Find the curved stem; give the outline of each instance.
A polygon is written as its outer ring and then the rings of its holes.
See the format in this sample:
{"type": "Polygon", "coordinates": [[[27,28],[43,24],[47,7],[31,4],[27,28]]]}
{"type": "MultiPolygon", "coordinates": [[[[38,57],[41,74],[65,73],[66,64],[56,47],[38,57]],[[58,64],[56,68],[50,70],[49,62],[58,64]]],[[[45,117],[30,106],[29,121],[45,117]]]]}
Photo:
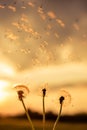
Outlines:
{"type": "Polygon", "coordinates": [[[62,110],[62,104],[61,102],[60,107],[59,113],[53,127],[53,130],[55,130],[57,124],[60,118],[62,110]]]}
{"type": "Polygon", "coordinates": [[[43,94],[43,130],[45,130],[45,96],[43,94]]]}
{"type": "Polygon", "coordinates": [[[35,129],[32,122],[29,114],[24,103],[23,99],[21,99],[23,106],[24,107],[27,118],[32,128],[32,130],[36,130],[35,129]]]}

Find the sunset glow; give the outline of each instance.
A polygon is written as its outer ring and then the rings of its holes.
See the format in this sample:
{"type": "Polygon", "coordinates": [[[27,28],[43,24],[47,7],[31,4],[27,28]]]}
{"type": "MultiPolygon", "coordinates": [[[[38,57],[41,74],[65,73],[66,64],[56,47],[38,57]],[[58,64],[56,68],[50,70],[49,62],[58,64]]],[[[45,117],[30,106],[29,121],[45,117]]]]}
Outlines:
{"type": "Polygon", "coordinates": [[[8,62],[6,63],[1,62],[0,64],[0,68],[1,74],[0,75],[6,75],[11,76],[15,74],[15,73],[12,66],[11,65],[10,66],[8,62]]]}
{"type": "Polygon", "coordinates": [[[26,103],[27,107],[28,107],[32,110],[42,113],[41,101],[41,94],[38,94],[40,88],[46,84],[48,85],[48,93],[46,99],[46,111],[51,111],[55,113],[57,112],[55,100],[56,100],[57,94],[62,89],[69,92],[71,96],[71,104],[64,109],[63,114],[87,113],[87,100],[84,101],[84,98],[87,99],[87,93],[86,95],[87,89],[87,10],[86,6],[87,2],[84,0],[83,1],[79,0],[72,0],[72,3],[68,0],[36,0],[0,0],[0,60],[0,113],[5,115],[13,115],[18,114],[24,112],[20,103],[18,99],[16,91],[13,89],[15,84],[20,85],[24,85],[28,87],[29,91],[29,95],[24,99],[26,103]],[[53,105],[55,107],[49,107],[53,105]]]}
{"type": "Polygon", "coordinates": [[[0,80],[0,104],[2,102],[3,104],[4,99],[5,101],[9,93],[5,90],[8,88],[9,84],[9,82],[2,80],[0,80]]]}

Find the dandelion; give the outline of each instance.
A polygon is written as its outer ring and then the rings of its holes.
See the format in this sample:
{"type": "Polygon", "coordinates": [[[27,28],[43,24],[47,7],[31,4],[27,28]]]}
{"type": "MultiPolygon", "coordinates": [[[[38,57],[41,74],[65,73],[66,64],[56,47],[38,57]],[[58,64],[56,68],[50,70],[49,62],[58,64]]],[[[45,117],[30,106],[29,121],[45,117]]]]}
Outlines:
{"type": "Polygon", "coordinates": [[[71,97],[69,93],[64,90],[61,90],[59,93],[58,98],[58,102],[60,106],[59,112],[56,120],[53,127],[53,130],[55,130],[57,124],[60,118],[62,111],[62,107],[68,105],[70,103],[71,99],[71,97]]]}
{"type": "Polygon", "coordinates": [[[46,88],[43,88],[42,90],[43,98],[42,103],[43,101],[43,130],[45,129],[45,100],[46,92],[46,88]]]}
{"type": "Polygon", "coordinates": [[[41,92],[42,97],[42,101],[43,111],[43,130],[45,130],[45,98],[47,94],[47,91],[48,83],[47,83],[43,85],[41,89],[42,93],[41,92]]]}
{"type": "Polygon", "coordinates": [[[19,100],[21,101],[23,106],[28,120],[32,128],[32,130],[36,130],[35,129],[32,122],[29,114],[25,105],[23,98],[27,97],[26,96],[29,92],[29,90],[27,86],[23,85],[16,85],[14,88],[16,89],[18,96],[19,100]]]}

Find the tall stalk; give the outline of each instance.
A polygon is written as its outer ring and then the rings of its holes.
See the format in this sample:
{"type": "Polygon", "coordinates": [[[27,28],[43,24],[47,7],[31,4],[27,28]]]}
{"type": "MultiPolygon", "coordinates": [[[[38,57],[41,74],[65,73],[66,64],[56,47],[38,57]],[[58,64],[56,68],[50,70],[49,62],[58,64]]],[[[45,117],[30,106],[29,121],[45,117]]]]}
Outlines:
{"type": "Polygon", "coordinates": [[[21,98],[21,101],[23,106],[28,120],[31,126],[32,130],[36,130],[35,129],[32,122],[29,114],[26,108],[23,98],[21,98]]]}
{"type": "Polygon", "coordinates": [[[46,88],[42,89],[42,92],[43,96],[42,94],[43,98],[42,96],[43,109],[43,130],[45,130],[45,101],[46,89],[44,89],[46,88]]]}
{"type": "Polygon", "coordinates": [[[60,109],[56,120],[54,124],[53,129],[54,130],[56,129],[57,124],[59,121],[61,115],[63,103],[64,97],[62,95],[59,100],[60,102],[60,109]]]}
{"type": "Polygon", "coordinates": [[[19,89],[17,91],[19,100],[21,101],[23,106],[28,120],[30,125],[31,125],[32,130],[36,130],[35,129],[33,125],[32,121],[28,112],[25,105],[23,98],[25,97],[24,92],[22,89],[26,90],[27,92],[28,90],[29,89],[25,86],[23,85],[19,85],[14,88],[19,89]]]}
{"type": "Polygon", "coordinates": [[[56,120],[54,124],[53,129],[54,130],[56,129],[57,124],[59,121],[61,115],[62,109],[62,104],[60,104],[60,110],[56,120]]]}

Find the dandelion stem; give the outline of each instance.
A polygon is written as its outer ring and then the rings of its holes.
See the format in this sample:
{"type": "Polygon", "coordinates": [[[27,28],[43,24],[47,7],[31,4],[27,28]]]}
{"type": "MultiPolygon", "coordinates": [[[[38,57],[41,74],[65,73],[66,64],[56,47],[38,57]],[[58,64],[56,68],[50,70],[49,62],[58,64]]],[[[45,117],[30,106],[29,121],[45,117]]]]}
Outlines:
{"type": "Polygon", "coordinates": [[[45,96],[43,96],[43,130],[45,130],[45,96]]]}
{"type": "Polygon", "coordinates": [[[35,129],[32,122],[29,114],[26,108],[23,98],[21,98],[21,101],[25,110],[26,115],[29,122],[32,128],[32,130],[36,130],[35,129]]]}
{"type": "Polygon", "coordinates": [[[62,109],[63,104],[61,102],[60,107],[59,113],[53,127],[53,130],[57,129],[56,128],[56,126],[59,120],[61,115],[62,109]]]}
{"type": "Polygon", "coordinates": [[[46,88],[42,89],[42,92],[43,96],[42,94],[43,98],[42,100],[43,104],[43,130],[45,130],[45,99],[46,93],[46,89],[44,89],[46,88]]]}

